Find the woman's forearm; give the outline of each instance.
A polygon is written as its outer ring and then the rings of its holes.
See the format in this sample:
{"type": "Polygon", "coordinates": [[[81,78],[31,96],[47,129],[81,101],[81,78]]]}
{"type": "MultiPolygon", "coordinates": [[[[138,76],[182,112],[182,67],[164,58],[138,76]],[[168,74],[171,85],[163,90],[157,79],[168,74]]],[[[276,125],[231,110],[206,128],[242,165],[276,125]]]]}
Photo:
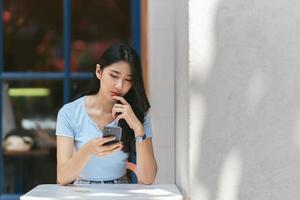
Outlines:
{"type": "Polygon", "coordinates": [[[150,140],[146,140],[146,141],[136,145],[137,153],[137,169],[139,177],[139,181],[142,183],[147,184],[151,184],[154,182],[157,171],[157,165],[154,156],[151,143],[150,144],[150,140]]]}
{"type": "Polygon", "coordinates": [[[90,156],[87,152],[86,148],[84,147],[78,151],[73,154],[72,158],[57,166],[57,182],[60,184],[65,185],[74,181],[79,175],[83,168],[84,168],[90,157],[90,156]]]}
{"type": "MultiPolygon", "coordinates": [[[[153,150],[152,143],[151,139],[147,139],[141,143],[137,144],[136,143],[137,160],[137,164],[138,178],[141,183],[147,184],[151,184],[154,182],[157,171],[157,166],[153,150]]],[[[139,134],[142,135],[144,134],[143,131],[140,131],[139,134]]]]}

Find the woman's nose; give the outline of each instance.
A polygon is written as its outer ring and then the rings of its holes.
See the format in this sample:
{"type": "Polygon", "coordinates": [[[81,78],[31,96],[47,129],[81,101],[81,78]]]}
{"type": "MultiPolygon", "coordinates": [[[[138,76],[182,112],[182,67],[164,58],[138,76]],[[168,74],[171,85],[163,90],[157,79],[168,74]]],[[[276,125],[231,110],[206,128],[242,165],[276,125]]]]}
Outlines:
{"type": "Polygon", "coordinates": [[[121,79],[117,80],[117,81],[115,85],[115,88],[119,90],[121,90],[123,86],[123,81],[124,80],[121,79]]]}

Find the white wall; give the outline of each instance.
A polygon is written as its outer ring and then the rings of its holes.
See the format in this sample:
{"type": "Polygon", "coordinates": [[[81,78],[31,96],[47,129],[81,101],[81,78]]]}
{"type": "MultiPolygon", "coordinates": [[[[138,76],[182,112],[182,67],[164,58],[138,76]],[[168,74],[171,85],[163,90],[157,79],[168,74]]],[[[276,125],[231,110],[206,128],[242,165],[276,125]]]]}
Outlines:
{"type": "Polygon", "coordinates": [[[190,162],[189,150],[190,152],[189,143],[190,134],[189,129],[189,107],[190,109],[189,100],[189,52],[188,29],[188,0],[177,0],[173,2],[175,4],[174,8],[176,13],[174,26],[175,32],[175,38],[174,42],[175,50],[175,66],[174,64],[175,73],[175,134],[175,182],[185,197],[188,197],[190,192],[190,162]]]}
{"type": "Polygon", "coordinates": [[[174,44],[174,10],[172,0],[148,0],[148,40],[149,78],[149,92],[151,108],[151,112],[153,131],[153,139],[155,154],[158,165],[158,174],[156,180],[157,183],[175,183],[175,145],[174,108],[175,99],[174,94],[174,44]]]}
{"type": "Polygon", "coordinates": [[[300,2],[296,0],[257,0],[249,1],[227,0],[190,0],[189,5],[190,83],[190,163],[190,199],[213,200],[225,199],[236,200],[264,200],[268,199],[277,200],[293,200],[299,198],[300,172],[299,168],[300,164],[300,67],[300,25],[300,2]]]}
{"type": "Polygon", "coordinates": [[[149,34],[151,79],[150,88],[155,134],[155,146],[161,172],[158,177],[159,181],[171,182],[175,181],[187,199],[200,200],[234,200],[297,199],[299,195],[300,175],[299,165],[300,161],[300,55],[300,25],[300,3],[296,0],[259,0],[249,1],[227,0],[163,0],[149,0],[150,36],[149,34]],[[176,138],[174,142],[164,146],[164,137],[168,137],[171,141],[176,138]],[[167,154],[165,149],[170,150],[167,154]]]}

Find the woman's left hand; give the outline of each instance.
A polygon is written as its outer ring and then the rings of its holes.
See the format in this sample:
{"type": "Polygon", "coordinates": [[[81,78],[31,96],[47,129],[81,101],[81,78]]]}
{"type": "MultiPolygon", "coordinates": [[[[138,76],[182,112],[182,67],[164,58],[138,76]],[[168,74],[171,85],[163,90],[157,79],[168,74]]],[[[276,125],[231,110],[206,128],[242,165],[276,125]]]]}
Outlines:
{"type": "Polygon", "coordinates": [[[121,119],[127,120],[126,121],[130,128],[134,130],[135,134],[138,131],[143,129],[143,127],[141,123],[133,111],[130,104],[122,97],[118,96],[113,96],[112,98],[121,102],[122,103],[117,103],[113,106],[112,111],[112,115],[117,121],[121,119]]]}

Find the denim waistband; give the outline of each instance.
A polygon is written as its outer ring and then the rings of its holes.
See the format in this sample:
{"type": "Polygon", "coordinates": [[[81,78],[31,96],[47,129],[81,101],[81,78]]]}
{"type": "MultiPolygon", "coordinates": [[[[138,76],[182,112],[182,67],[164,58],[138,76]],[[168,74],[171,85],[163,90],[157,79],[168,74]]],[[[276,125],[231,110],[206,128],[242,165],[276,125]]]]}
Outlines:
{"type": "Polygon", "coordinates": [[[76,185],[93,184],[124,184],[129,183],[128,179],[126,175],[123,176],[117,179],[112,180],[98,181],[90,180],[76,179],[73,184],[76,185]]]}

